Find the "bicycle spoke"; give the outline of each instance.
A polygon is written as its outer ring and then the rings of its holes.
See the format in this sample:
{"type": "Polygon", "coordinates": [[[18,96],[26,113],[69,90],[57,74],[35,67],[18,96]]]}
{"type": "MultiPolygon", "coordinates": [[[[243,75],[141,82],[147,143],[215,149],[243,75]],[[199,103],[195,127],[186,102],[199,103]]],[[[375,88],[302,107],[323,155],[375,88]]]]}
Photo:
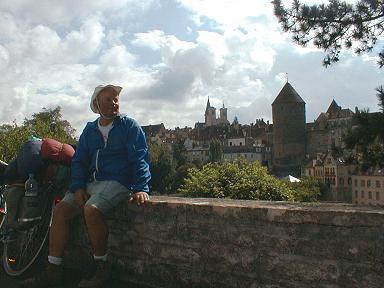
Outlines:
{"type": "Polygon", "coordinates": [[[7,255],[3,255],[4,259],[4,266],[6,273],[12,276],[18,276],[25,272],[33,263],[40,253],[41,250],[45,243],[47,237],[50,224],[51,221],[52,205],[51,197],[46,197],[46,203],[44,203],[42,211],[42,220],[33,227],[26,231],[19,232],[20,234],[16,243],[8,243],[5,247],[5,251],[7,255]]]}

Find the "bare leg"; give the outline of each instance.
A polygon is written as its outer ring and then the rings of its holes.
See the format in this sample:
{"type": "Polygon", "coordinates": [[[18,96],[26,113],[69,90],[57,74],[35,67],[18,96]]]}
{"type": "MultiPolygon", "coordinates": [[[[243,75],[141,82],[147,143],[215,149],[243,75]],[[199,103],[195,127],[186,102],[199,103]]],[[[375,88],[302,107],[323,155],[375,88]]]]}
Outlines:
{"type": "Polygon", "coordinates": [[[69,232],[69,225],[68,221],[76,216],[80,214],[81,210],[75,206],[72,205],[65,202],[60,202],[55,208],[52,223],[49,234],[49,256],[62,257],[64,250],[68,240],[69,232]]]}
{"type": "Polygon", "coordinates": [[[97,208],[91,205],[85,205],[84,210],[84,214],[89,236],[93,250],[94,256],[102,256],[106,254],[107,250],[107,245],[109,232],[107,224],[104,216],[102,212],[97,208]]]}

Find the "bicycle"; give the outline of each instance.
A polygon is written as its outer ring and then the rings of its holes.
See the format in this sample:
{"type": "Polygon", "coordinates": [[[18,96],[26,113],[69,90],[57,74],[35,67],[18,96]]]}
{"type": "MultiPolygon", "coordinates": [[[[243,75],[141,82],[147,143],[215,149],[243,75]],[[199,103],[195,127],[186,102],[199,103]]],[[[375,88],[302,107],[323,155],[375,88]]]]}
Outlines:
{"type": "MultiPolygon", "coordinates": [[[[42,219],[31,227],[14,231],[15,241],[3,241],[3,249],[2,262],[5,273],[13,277],[21,276],[33,266],[43,251],[46,246],[49,231],[52,221],[53,209],[58,200],[54,192],[55,191],[55,187],[54,183],[50,182],[38,190],[42,193],[42,215],[42,219]]],[[[12,187],[12,185],[0,185],[0,215],[2,214],[0,225],[0,235],[5,235],[9,232],[7,226],[7,205],[4,193],[8,187],[12,187]]],[[[1,161],[0,165],[4,168],[7,164],[1,161]]],[[[19,186],[24,184],[14,184],[19,186]]]]}

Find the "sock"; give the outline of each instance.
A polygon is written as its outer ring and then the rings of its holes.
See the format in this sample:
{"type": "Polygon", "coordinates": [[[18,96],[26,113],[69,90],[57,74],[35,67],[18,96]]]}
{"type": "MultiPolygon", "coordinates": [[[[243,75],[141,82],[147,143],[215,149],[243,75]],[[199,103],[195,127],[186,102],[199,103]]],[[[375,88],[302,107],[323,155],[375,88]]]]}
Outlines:
{"type": "Polygon", "coordinates": [[[48,262],[55,265],[61,265],[63,260],[61,257],[49,256],[48,257],[48,262]]]}
{"type": "Polygon", "coordinates": [[[95,261],[107,261],[107,254],[101,256],[97,256],[95,255],[93,256],[95,261]]]}

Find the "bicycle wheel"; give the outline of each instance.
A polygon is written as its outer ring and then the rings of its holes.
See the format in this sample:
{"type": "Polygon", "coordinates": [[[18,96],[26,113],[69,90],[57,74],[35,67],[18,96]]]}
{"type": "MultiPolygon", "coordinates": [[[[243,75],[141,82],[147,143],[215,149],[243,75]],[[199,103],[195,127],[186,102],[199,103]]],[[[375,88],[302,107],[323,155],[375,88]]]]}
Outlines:
{"type": "MultiPolygon", "coordinates": [[[[0,233],[1,231],[2,233],[2,228],[5,221],[7,210],[6,203],[4,199],[4,195],[1,193],[0,194],[0,233]]],[[[1,233],[0,234],[1,236],[1,233]]]]}
{"type": "Polygon", "coordinates": [[[31,228],[23,231],[17,231],[17,236],[15,241],[7,243],[4,243],[3,258],[3,264],[4,270],[8,275],[13,277],[22,275],[25,272],[33,265],[45,246],[52,220],[54,201],[48,196],[43,206],[42,220],[31,228]]]}

